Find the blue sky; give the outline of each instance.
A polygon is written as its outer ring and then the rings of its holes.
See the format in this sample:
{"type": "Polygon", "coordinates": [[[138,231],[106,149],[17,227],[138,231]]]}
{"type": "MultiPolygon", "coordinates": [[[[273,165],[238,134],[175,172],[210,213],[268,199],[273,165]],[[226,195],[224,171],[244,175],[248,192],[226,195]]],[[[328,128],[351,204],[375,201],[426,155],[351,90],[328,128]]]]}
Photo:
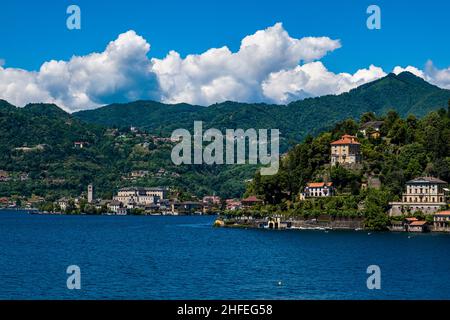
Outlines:
{"type": "Polygon", "coordinates": [[[337,72],[346,71],[351,72],[369,64],[375,64],[391,70],[396,64],[422,66],[431,58],[437,66],[448,66],[450,62],[450,43],[448,15],[450,11],[450,2],[441,0],[415,1],[408,0],[382,1],[347,0],[339,1],[318,0],[314,1],[288,0],[269,1],[265,0],[189,1],[174,0],[164,1],[129,0],[125,1],[83,0],[62,1],[58,0],[24,1],[3,0],[0,15],[0,36],[1,40],[0,55],[8,66],[35,70],[45,61],[52,59],[69,59],[73,54],[80,55],[103,50],[107,43],[116,38],[118,34],[132,29],[152,43],[152,56],[162,57],[173,49],[184,55],[192,53],[200,53],[212,47],[229,46],[234,52],[243,37],[280,21],[292,37],[315,36],[328,36],[334,39],[341,39],[343,47],[324,60],[330,69],[337,72]],[[69,4],[78,4],[82,11],[82,31],[70,31],[65,28],[66,9],[69,4]],[[378,4],[382,11],[382,30],[367,30],[365,23],[367,17],[366,8],[371,4],[378,4]]]}
{"type": "MultiPolygon", "coordinates": [[[[326,66],[326,70],[337,74],[343,72],[352,74],[373,64],[387,73],[397,66],[412,66],[423,71],[428,60],[432,60],[433,64],[424,78],[444,87],[450,84],[450,50],[448,12],[450,12],[450,2],[439,0],[418,1],[350,0],[335,1],[327,0],[304,1],[300,0],[285,0],[269,1],[265,0],[189,1],[155,1],[133,0],[122,1],[90,0],[48,0],[34,1],[2,0],[0,15],[0,58],[4,68],[38,71],[42,64],[51,60],[69,61],[72,56],[86,56],[93,52],[103,52],[109,43],[128,30],[133,30],[151,45],[150,57],[163,59],[171,50],[175,50],[183,58],[190,54],[200,54],[210,49],[226,46],[233,52],[238,51],[242,38],[281,22],[285,31],[294,39],[306,37],[328,37],[334,40],[340,40],[341,48],[330,50],[318,59],[326,66]],[[82,9],[82,29],[74,31],[66,29],[66,8],[74,3],[82,9]],[[382,30],[369,30],[366,26],[366,9],[371,3],[381,7],[382,30]]],[[[294,93],[279,88],[268,101],[285,102],[287,94],[298,98],[302,96],[319,95],[324,91],[313,92],[297,86],[294,93]]],[[[197,99],[164,92],[159,100],[174,102],[184,99],[189,102],[208,103],[222,98],[214,96],[209,99],[197,99]]],[[[27,102],[42,97],[62,103],[54,88],[47,89],[44,95],[31,95],[27,102]]],[[[159,99],[157,95],[137,94],[135,88],[124,87],[122,91],[130,90],[123,100],[142,97],[159,99]]],[[[236,95],[236,99],[252,100],[264,100],[266,96],[262,93],[242,95],[236,95]]],[[[102,104],[109,99],[93,98],[87,94],[85,106],[102,104]]],[[[14,101],[16,96],[10,92],[3,97],[14,101]]],[[[340,93],[342,89],[333,89],[328,93],[340,93]]],[[[0,73],[0,99],[2,95],[1,77],[0,73]]],[[[197,90],[204,89],[207,84],[203,83],[197,90]]],[[[25,80],[21,79],[16,86],[22,85],[25,80]]],[[[34,79],[33,85],[39,86],[38,80],[34,79]]],[[[235,98],[232,94],[223,98],[235,98]]],[[[78,91],[72,95],[81,96],[78,91]]],[[[16,99],[19,105],[22,99],[16,99]]],[[[40,89],[31,88],[33,92],[40,89]]]]}

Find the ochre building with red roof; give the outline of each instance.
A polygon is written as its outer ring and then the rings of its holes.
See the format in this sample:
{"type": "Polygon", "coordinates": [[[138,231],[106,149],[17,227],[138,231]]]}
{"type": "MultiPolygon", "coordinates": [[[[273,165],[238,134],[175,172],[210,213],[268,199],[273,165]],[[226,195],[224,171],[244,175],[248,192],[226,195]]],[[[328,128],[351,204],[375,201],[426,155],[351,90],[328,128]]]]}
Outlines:
{"type": "Polygon", "coordinates": [[[349,165],[360,164],[362,160],[360,144],[355,136],[349,135],[343,135],[340,139],[331,143],[331,165],[334,166],[338,164],[345,165],[349,165]]]}

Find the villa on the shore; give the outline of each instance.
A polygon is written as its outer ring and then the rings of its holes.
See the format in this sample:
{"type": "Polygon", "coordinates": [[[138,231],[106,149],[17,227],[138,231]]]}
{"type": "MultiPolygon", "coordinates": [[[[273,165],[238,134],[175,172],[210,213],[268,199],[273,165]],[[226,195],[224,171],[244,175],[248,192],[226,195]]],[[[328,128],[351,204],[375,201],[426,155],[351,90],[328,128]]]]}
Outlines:
{"type": "Polygon", "coordinates": [[[389,202],[390,207],[389,214],[391,216],[395,216],[413,214],[419,211],[423,212],[425,214],[433,214],[439,211],[447,205],[446,198],[446,192],[449,190],[445,188],[449,183],[434,177],[419,177],[406,182],[406,191],[402,196],[402,201],[398,202],[389,202]]]}
{"type": "Polygon", "coordinates": [[[414,221],[409,224],[407,232],[416,232],[420,233],[427,232],[428,230],[428,223],[425,221],[414,221]]]}
{"type": "Polygon", "coordinates": [[[446,210],[448,211],[443,211],[435,213],[434,216],[434,231],[441,232],[450,232],[450,210],[446,210]]]}

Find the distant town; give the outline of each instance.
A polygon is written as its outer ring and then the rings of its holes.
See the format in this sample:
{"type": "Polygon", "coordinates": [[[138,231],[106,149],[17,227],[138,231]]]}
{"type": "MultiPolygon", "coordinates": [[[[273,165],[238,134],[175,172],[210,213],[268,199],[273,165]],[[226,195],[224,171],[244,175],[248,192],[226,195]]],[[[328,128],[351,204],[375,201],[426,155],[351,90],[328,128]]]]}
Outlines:
{"type": "Polygon", "coordinates": [[[5,197],[0,198],[0,208],[7,209],[20,209],[27,210],[33,213],[54,214],[93,214],[116,215],[203,215],[218,214],[226,210],[233,211],[239,209],[248,209],[262,201],[253,196],[246,199],[228,199],[222,200],[221,197],[214,195],[206,196],[201,199],[194,198],[192,201],[180,201],[176,196],[169,196],[175,192],[169,188],[163,187],[155,187],[151,188],[139,187],[128,187],[119,189],[116,195],[111,199],[104,199],[96,198],[94,185],[91,184],[87,186],[86,192],[78,197],[73,198],[63,197],[52,203],[45,202],[45,198],[35,196],[25,200],[16,200],[5,197]]]}

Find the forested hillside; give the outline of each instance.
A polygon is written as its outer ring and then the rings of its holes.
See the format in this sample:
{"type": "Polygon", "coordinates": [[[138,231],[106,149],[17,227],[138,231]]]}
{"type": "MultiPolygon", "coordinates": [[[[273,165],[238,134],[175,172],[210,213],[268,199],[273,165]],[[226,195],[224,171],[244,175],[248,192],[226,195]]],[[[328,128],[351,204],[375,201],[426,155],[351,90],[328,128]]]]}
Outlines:
{"type": "Polygon", "coordinates": [[[294,148],[283,158],[278,174],[271,176],[262,176],[257,173],[246,193],[259,195],[268,205],[261,211],[268,213],[278,212],[283,214],[312,216],[321,214],[357,216],[365,216],[370,228],[377,229],[384,229],[388,223],[386,213],[389,201],[400,200],[407,181],[420,176],[434,176],[448,182],[450,181],[450,100],[448,110],[442,109],[431,113],[420,119],[412,115],[402,119],[396,111],[389,111],[386,115],[378,117],[371,113],[365,113],[357,123],[352,118],[339,123],[331,130],[322,133],[316,137],[308,136],[305,141],[294,148]],[[359,168],[350,168],[343,166],[330,166],[331,142],[339,139],[344,134],[356,135],[361,145],[363,161],[359,168]],[[337,192],[337,196],[306,201],[300,200],[300,195],[308,182],[324,182],[332,182],[337,192]],[[381,136],[363,135],[359,129],[362,124],[375,120],[383,122],[380,130],[381,136]],[[380,181],[376,188],[372,188],[370,181],[380,181]]]}
{"type": "Polygon", "coordinates": [[[350,118],[358,119],[364,112],[373,112],[378,115],[386,114],[390,109],[397,111],[400,116],[405,117],[411,114],[421,117],[434,110],[446,107],[447,102],[450,98],[450,91],[442,89],[432,85],[408,72],[397,75],[391,74],[383,78],[359,87],[341,95],[332,95],[296,101],[288,105],[248,104],[233,102],[226,102],[205,107],[191,106],[186,104],[174,105],[165,105],[160,103],[145,101],[140,101],[127,104],[116,104],[107,106],[94,110],[78,112],[74,116],[87,122],[111,126],[128,127],[132,125],[144,128],[158,134],[169,136],[174,129],[181,128],[192,129],[194,120],[204,121],[206,128],[213,127],[222,130],[229,128],[262,128],[266,129],[275,128],[280,129],[282,134],[281,141],[282,149],[285,150],[301,141],[309,134],[315,135],[325,130],[331,129],[337,122],[350,118]]]}

